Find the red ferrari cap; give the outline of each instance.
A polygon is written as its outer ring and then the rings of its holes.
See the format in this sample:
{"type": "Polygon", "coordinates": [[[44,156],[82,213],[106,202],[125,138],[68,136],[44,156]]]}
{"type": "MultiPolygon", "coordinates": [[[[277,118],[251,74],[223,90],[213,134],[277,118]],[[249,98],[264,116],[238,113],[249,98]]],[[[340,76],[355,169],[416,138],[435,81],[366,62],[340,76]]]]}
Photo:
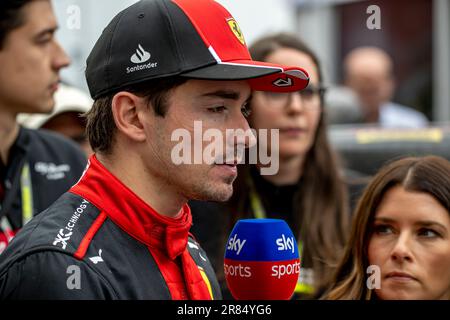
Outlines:
{"type": "Polygon", "coordinates": [[[237,22],[223,6],[212,0],[142,0],[120,12],[104,30],[87,59],[86,76],[91,95],[95,99],[103,95],[131,85],[153,79],[172,76],[181,76],[196,79],[221,80],[248,80],[253,90],[284,92],[298,91],[306,87],[309,81],[309,77],[306,71],[299,67],[278,65],[252,60],[242,32],[237,22]]]}

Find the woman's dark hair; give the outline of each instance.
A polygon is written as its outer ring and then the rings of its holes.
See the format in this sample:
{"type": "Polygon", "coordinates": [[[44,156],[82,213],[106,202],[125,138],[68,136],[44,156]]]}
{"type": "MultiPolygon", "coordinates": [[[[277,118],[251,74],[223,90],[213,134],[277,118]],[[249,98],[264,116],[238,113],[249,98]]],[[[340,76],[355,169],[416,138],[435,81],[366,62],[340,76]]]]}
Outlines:
{"type": "Polygon", "coordinates": [[[367,252],[368,244],[372,234],[371,228],[377,210],[387,191],[396,186],[402,186],[406,191],[427,193],[433,197],[450,213],[450,162],[443,158],[435,156],[429,156],[420,158],[410,157],[395,161],[382,168],[375,176],[365,190],[357,205],[349,240],[343,258],[335,272],[330,286],[323,299],[355,299],[359,300],[373,298],[372,293],[366,286],[366,271],[369,265],[367,252]]]}
{"type": "MultiPolygon", "coordinates": [[[[307,154],[305,159],[302,176],[298,184],[298,189],[294,204],[294,225],[298,227],[294,231],[303,244],[303,250],[310,260],[314,271],[315,290],[320,290],[322,284],[326,282],[328,277],[340,258],[347,239],[346,235],[350,217],[348,210],[348,203],[346,187],[339,173],[336,157],[328,141],[326,127],[325,112],[322,111],[316,132],[314,142],[307,154]]],[[[295,36],[282,33],[260,39],[250,47],[250,52],[254,60],[265,61],[269,55],[279,48],[291,48],[307,54],[313,61],[317,68],[319,76],[319,84],[323,84],[323,79],[320,64],[315,54],[301,41],[295,36]]],[[[245,218],[245,214],[252,215],[249,205],[249,186],[246,180],[249,175],[250,166],[240,166],[237,180],[234,185],[235,191],[230,202],[230,211],[237,214],[232,217],[231,226],[239,219],[245,218]]],[[[321,103],[323,108],[323,97],[321,97],[321,103]]]]}

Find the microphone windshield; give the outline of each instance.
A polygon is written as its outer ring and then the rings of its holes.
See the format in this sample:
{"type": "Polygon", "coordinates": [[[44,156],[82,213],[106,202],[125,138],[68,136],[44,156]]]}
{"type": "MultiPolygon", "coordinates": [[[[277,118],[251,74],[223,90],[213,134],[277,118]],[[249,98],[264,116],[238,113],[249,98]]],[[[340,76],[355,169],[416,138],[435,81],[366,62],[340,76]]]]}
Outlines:
{"type": "Polygon", "coordinates": [[[224,271],[228,287],[234,298],[238,300],[287,300],[291,298],[294,292],[300,272],[300,264],[298,247],[294,235],[285,221],[278,219],[244,219],[238,221],[230,234],[226,247],[224,263],[224,271]]]}

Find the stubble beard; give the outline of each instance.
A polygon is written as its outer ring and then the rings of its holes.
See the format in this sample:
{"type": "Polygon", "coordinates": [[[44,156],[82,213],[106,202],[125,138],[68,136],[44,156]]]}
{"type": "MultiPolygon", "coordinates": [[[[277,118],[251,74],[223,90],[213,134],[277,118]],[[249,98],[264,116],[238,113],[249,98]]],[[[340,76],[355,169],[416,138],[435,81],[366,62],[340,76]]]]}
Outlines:
{"type": "Polygon", "coordinates": [[[214,183],[211,181],[202,181],[202,183],[193,185],[189,197],[191,199],[203,201],[211,201],[224,202],[228,200],[232,196],[233,190],[233,186],[232,184],[235,178],[231,177],[227,179],[220,182],[220,185],[216,185],[219,183],[214,183]]]}

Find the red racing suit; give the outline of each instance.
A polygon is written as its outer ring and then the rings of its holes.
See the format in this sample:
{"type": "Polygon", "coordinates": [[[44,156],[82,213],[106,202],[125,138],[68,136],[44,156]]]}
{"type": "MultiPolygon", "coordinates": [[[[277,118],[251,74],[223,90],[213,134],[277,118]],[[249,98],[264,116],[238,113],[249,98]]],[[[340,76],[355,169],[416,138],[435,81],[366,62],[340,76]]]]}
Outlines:
{"type": "Polygon", "coordinates": [[[136,195],[103,166],[93,155],[81,180],[46,210],[33,219],[20,231],[0,258],[0,299],[203,299],[221,299],[221,294],[214,271],[205,253],[189,233],[192,222],[190,208],[185,204],[179,217],[169,218],[159,214],[136,195]]]}

